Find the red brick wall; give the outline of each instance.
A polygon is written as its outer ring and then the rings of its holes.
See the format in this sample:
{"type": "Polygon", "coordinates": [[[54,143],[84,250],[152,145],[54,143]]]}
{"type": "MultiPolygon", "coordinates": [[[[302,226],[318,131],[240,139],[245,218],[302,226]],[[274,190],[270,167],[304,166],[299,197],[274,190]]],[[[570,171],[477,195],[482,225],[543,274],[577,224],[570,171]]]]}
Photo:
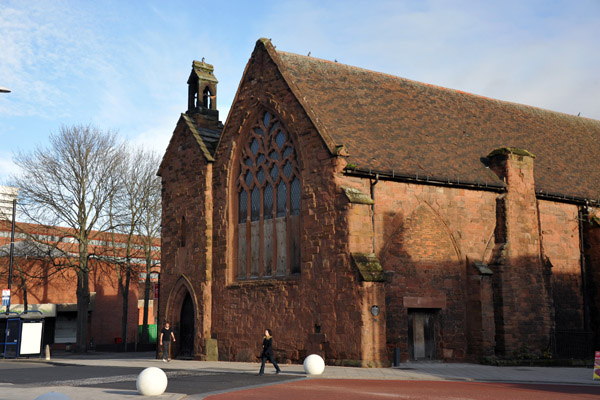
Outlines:
{"type": "MultiPolygon", "coordinates": [[[[94,338],[95,346],[115,344],[115,338],[120,338],[125,341],[121,334],[121,322],[123,306],[121,293],[117,285],[115,272],[109,273],[104,268],[104,271],[97,270],[90,274],[90,291],[96,291],[95,308],[91,320],[91,331],[89,335],[94,338]]],[[[137,281],[137,276],[132,276],[128,298],[127,339],[127,343],[135,343],[138,332],[138,303],[139,287],[137,281]]],[[[75,285],[71,284],[71,290],[75,295],[75,285]]]]}
{"type": "MultiPolygon", "coordinates": [[[[91,292],[96,292],[95,305],[90,319],[91,329],[88,333],[90,340],[93,336],[95,345],[111,345],[115,343],[115,338],[121,337],[122,297],[119,291],[116,274],[112,266],[95,266],[91,269],[89,285],[91,292]]],[[[76,276],[73,270],[67,269],[59,273],[55,273],[41,279],[29,279],[27,285],[28,304],[49,304],[77,303],[76,290],[76,276]]],[[[128,343],[135,343],[138,327],[138,294],[137,275],[132,279],[129,293],[128,332],[128,343]]],[[[14,262],[11,304],[24,304],[23,292],[19,287],[21,282],[18,273],[18,266],[27,272],[33,270],[38,271],[43,264],[30,260],[25,260],[17,258],[14,262]]],[[[5,275],[0,282],[3,288],[8,283],[5,275]]],[[[7,259],[2,258],[2,270],[6,267],[7,259]]]]}

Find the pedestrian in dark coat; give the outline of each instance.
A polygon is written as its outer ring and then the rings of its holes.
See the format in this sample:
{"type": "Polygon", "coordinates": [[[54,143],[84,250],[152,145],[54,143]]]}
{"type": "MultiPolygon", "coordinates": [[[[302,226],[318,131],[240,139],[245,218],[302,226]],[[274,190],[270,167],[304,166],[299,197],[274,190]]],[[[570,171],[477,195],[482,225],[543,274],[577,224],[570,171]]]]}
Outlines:
{"type": "Polygon", "coordinates": [[[170,361],[170,348],[171,340],[175,343],[175,337],[173,331],[171,330],[169,322],[165,322],[164,328],[161,331],[159,339],[159,345],[163,346],[163,361],[165,362],[170,361]]]}
{"type": "Polygon", "coordinates": [[[259,375],[263,375],[266,362],[267,358],[276,369],[276,374],[280,373],[280,369],[278,365],[274,359],[273,342],[272,333],[270,329],[265,329],[265,335],[263,341],[263,349],[261,355],[262,361],[260,370],[259,375]]]}

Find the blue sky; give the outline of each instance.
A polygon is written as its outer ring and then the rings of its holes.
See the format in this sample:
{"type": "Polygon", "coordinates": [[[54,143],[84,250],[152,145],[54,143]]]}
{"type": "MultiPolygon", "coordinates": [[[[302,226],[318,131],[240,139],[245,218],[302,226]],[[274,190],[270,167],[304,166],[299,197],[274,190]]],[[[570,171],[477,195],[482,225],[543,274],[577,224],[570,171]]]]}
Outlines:
{"type": "Polygon", "coordinates": [[[37,145],[46,146],[48,135],[63,125],[92,123],[103,129],[117,131],[125,139],[163,153],[180,114],[187,106],[187,81],[193,60],[204,59],[215,66],[215,74],[219,80],[218,99],[221,121],[225,121],[246,63],[258,38],[267,36],[281,50],[323,58],[420,81],[491,97],[600,120],[600,0],[552,1],[359,1],[186,1],[180,0],[140,1],[0,0],[0,85],[11,89],[12,93],[0,95],[0,183],[7,183],[9,174],[17,172],[11,158],[16,151],[29,151],[37,145]]]}

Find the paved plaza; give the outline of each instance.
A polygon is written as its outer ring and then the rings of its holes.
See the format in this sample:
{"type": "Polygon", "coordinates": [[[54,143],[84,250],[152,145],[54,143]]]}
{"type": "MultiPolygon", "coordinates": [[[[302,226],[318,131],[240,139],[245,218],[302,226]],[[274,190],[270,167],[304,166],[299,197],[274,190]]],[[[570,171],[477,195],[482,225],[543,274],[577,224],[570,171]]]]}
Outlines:
{"type": "Polygon", "coordinates": [[[275,387],[283,388],[306,387],[305,381],[314,383],[313,388],[326,386],[323,382],[329,381],[332,387],[356,386],[373,387],[368,381],[381,381],[382,393],[394,388],[394,381],[423,381],[422,389],[443,382],[469,383],[473,382],[556,385],[565,385],[573,388],[573,393],[577,392],[573,386],[586,388],[583,392],[591,392],[593,396],[600,396],[600,382],[592,379],[593,372],[591,368],[575,367],[500,367],[463,363],[419,362],[402,364],[399,368],[360,368],[327,366],[321,376],[306,376],[302,365],[282,365],[282,373],[275,376],[273,367],[268,363],[265,376],[256,376],[259,369],[259,363],[190,361],[186,360],[173,360],[167,363],[154,359],[152,353],[90,353],[83,355],[65,353],[54,357],[49,361],[38,359],[1,360],[2,370],[20,370],[22,376],[29,370],[44,367],[73,367],[77,370],[88,368],[102,368],[104,375],[99,377],[73,378],[67,377],[39,386],[30,384],[5,382],[0,384],[0,399],[32,400],[41,394],[54,391],[66,394],[72,399],[114,399],[135,397],[142,398],[136,391],[135,380],[139,372],[148,367],[158,367],[164,370],[172,383],[179,379],[181,388],[185,381],[197,387],[193,394],[174,392],[168,385],[166,393],[153,399],[203,399],[208,397],[218,399],[231,398],[235,392],[235,398],[252,398],[242,396],[245,391],[275,387]],[[205,382],[209,391],[211,387],[219,389],[202,393],[201,382],[205,382]],[[227,382],[239,381],[242,386],[229,387],[227,382]],[[339,384],[340,380],[353,380],[347,384],[339,384]],[[218,380],[221,386],[213,385],[218,380]]]}

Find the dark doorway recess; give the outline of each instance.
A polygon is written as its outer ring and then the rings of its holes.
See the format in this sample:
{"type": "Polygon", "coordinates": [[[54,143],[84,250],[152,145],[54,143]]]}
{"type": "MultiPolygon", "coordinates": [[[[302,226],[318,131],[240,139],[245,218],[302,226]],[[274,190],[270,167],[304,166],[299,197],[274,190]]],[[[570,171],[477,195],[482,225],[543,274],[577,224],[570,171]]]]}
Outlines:
{"type": "Polygon", "coordinates": [[[194,330],[195,326],[194,309],[192,298],[188,292],[182,304],[180,319],[180,342],[178,358],[187,359],[185,358],[193,359],[194,343],[194,330]]]}

